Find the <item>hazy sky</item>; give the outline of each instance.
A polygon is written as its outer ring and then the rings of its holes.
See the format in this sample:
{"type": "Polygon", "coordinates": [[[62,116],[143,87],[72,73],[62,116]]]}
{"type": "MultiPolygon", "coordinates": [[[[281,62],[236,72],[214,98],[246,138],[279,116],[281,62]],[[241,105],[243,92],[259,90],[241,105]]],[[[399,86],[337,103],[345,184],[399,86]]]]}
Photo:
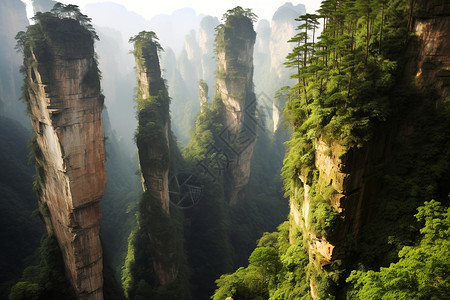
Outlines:
{"type": "Polygon", "coordinates": [[[253,12],[261,19],[264,18],[270,20],[277,8],[287,2],[291,2],[295,5],[300,3],[305,4],[307,11],[312,13],[320,7],[321,0],[295,0],[291,1],[287,0],[203,0],[192,0],[190,1],[176,0],[96,0],[58,0],[66,4],[76,4],[82,9],[84,5],[89,3],[112,2],[118,3],[123,5],[129,10],[138,13],[148,19],[158,14],[169,14],[178,9],[188,7],[193,8],[197,14],[205,14],[215,16],[220,18],[227,10],[237,6],[241,6],[245,8],[252,8],[253,12]]]}

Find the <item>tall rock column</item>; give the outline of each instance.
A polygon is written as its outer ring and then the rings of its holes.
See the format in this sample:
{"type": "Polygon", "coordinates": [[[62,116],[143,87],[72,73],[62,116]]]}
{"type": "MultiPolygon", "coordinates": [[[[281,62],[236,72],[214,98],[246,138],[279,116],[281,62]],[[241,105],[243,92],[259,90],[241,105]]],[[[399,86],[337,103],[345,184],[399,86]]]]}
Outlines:
{"type": "MultiPolygon", "coordinates": [[[[102,250],[99,235],[101,214],[100,203],[106,183],[104,134],[102,121],[103,99],[100,90],[100,82],[95,58],[93,37],[96,36],[91,27],[82,24],[77,20],[50,13],[38,15],[36,24],[28,27],[27,31],[18,34],[18,44],[24,50],[24,93],[32,125],[36,135],[34,146],[38,174],[37,189],[40,196],[40,208],[45,220],[48,232],[55,234],[63,254],[64,261],[77,295],[79,299],[103,299],[102,250]]],[[[83,16],[79,12],[73,12],[76,17],[83,16]]]]}
{"type": "Polygon", "coordinates": [[[217,64],[217,77],[216,81],[217,93],[224,104],[223,114],[225,125],[219,137],[222,141],[229,157],[230,163],[225,172],[225,188],[227,201],[232,205],[239,202],[240,193],[243,192],[248,183],[250,175],[250,163],[253,153],[256,136],[257,123],[256,116],[256,98],[253,85],[253,53],[256,36],[253,26],[254,15],[250,10],[237,7],[225,13],[225,24],[220,25],[216,38],[217,64]]]}
{"type": "MultiPolygon", "coordinates": [[[[172,220],[170,215],[169,188],[169,171],[170,167],[169,154],[170,116],[169,109],[170,99],[160,69],[158,53],[162,49],[157,40],[156,33],[143,31],[129,40],[134,44],[134,54],[136,61],[138,88],[137,100],[138,106],[138,127],[136,135],[136,142],[138,149],[144,196],[141,201],[140,212],[140,233],[144,238],[136,243],[136,247],[152,249],[148,252],[149,263],[153,264],[153,270],[160,285],[166,285],[172,283],[177,279],[179,272],[179,263],[176,258],[182,246],[176,235],[177,231],[172,225],[172,220]]],[[[134,273],[135,278],[142,276],[146,280],[154,275],[134,273]]]]}
{"type": "Polygon", "coordinates": [[[138,86],[138,120],[139,128],[136,137],[137,144],[144,191],[148,191],[155,197],[159,198],[162,206],[166,212],[169,212],[169,181],[168,177],[169,169],[169,124],[170,120],[169,109],[170,100],[168,94],[164,81],[161,76],[158,53],[162,49],[158,42],[155,33],[143,31],[129,41],[134,43],[134,52],[136,63],[138,86]]]}

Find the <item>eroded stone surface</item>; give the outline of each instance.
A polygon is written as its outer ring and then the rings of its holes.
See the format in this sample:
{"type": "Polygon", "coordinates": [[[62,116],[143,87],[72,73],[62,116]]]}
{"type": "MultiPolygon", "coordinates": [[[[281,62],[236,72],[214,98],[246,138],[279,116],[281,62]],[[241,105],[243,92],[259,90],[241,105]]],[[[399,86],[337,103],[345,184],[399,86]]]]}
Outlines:
{"type": "Polygon", "coordinates": [[[37,135],[37,141],[43,157],[37,160],[45,174],[40,183],[42,190],[41,200],[48,209],[48,213],[43,210],[48,231],[54,232],[63,253],[64,261],[79,299],[103,299],[102,250],[99,235],[101,214],[100,203],[106,183],[104,134],[102,121],[103,99],[100,93],[100,87],[92,41],[87,54],[76,58],[65,56],[65,50],[55,43],[49,47],[51,56],[44,59],[32,53],[32,58],[37,62],[28,68],[26,78],[29,91],[30,116],[33,128],[37,135]]]}

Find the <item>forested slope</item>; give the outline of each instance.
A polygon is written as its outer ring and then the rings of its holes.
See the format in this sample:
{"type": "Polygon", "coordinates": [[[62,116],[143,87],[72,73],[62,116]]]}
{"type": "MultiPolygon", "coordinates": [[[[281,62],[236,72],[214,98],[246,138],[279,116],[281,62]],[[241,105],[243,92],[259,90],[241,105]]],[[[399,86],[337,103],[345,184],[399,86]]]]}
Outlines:
{"type": "Polygon", "coordinates": [[[448,214],[450,125],[448,89],[449,48],[445,38],[448,34],[448,5],[443,1],[331,1],[322,1],[320,15],[300,15],[298,32],[291,40],[297,47],[288,55],[286,65],[291,68],[297,83],[289,89],[284,113],[288,124],[293,130],[283,167],[286,195],[291,199],[289,225],[282,225],[279,232],[264,236],[249,259],[250,267],[220,278],[215,297],[230,296],[240,299],[251,299],[255,297],[299,299],[354,298],[366,299],[369,295],[378,299],[402,295],[406,297],[448,297],[448,280],[443,269],[432,269],[434,275],[430,275],[429,264],[447,265],[448,253],[436,253],[433,247],[442,248],[448,239],[448,214]],[[378,270],[398,261],[388,269],[382,269],[380,273],[364,273],[365,270],[378,270]],[[417,253],[424,253],[424,263],[418,263],[417,253]],[[321,25],[324,29],[319,39],[315,35],[321,25]],[[423,223],[416,223],[414,216],[419,208],[417,219],[423,223]]]}

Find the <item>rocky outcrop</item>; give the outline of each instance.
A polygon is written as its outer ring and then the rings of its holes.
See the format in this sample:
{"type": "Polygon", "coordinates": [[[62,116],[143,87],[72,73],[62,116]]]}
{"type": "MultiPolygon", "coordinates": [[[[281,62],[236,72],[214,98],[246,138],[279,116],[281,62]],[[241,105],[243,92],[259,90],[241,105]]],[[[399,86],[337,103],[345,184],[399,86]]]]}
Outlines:
{"type": "Polygon", "coordinates": [[[36,134],[37,151],[36,156],[40,190],[41,211],[45,218],[47,230],[55,234],[62,251],[68,273],[79,299],[103,299],[102,250],[99,235],[101,214],[100,203],[106,183],[104,134],[102,121],[103,99],[101,93],[97,65],[94,55],[94,45],[91,34],[75,20],[51,17],[40,21],[33,29],[37,31],[42,30],[39,36],[29,37],[38,40],[35,45],[24,49],[25,78],[26,96],[32,126],[36,134]],[[64,31],[64,40],[54,27],[64,31]]]}
{"type": "Polygon", "coordinates": [[[301,207],[291,202],[291,214],[296,226],[302,227],[304,232],[308,233],[310,261],[318,261],[320,266],[329,265],[334,257],[334,248],[349,234],[356,236],[363,225],[370,220],[371,214],[370,208],[376,203],[376,191],[380,188],[379,176],[389,152],[390,138],[386,133],[374,138],[367,147],[360,149],[347,149],[338,142],[334,141],[327,143],[320,138],[315,141],[315,166],[319,172],[319,182],[326,186],[332,186],[335,192],[329,200],[332,206],[342,217],[342,222],[338,222],[329,237],[318,236],[310,230],[309,217],[311,200],[310,193],[311,188],[307,178],[303,176],[299,177],[303,185],[303,199],[301,207]]]}
{"type": "Polygon", "coordinates": [[[253,88],[253,53],[256,34],[253,28],[251,19],[238,13],[234,15],[229,15],[225,23],[218,32],[216,38],[217,60],[217,77],[216,82],[217,92],[224,104],[224,109],[222,113],[225,124],[219,137],[224,144],[224,148],[228,149],[227,154],[230,162],[225,175],[225,188],[227,201],[234,206],[239,200],[239,194],[243,192],[248,183],[250,175],[250,163],[253,153],[257,127],[256,112],[256,98],[253,88]]]}

